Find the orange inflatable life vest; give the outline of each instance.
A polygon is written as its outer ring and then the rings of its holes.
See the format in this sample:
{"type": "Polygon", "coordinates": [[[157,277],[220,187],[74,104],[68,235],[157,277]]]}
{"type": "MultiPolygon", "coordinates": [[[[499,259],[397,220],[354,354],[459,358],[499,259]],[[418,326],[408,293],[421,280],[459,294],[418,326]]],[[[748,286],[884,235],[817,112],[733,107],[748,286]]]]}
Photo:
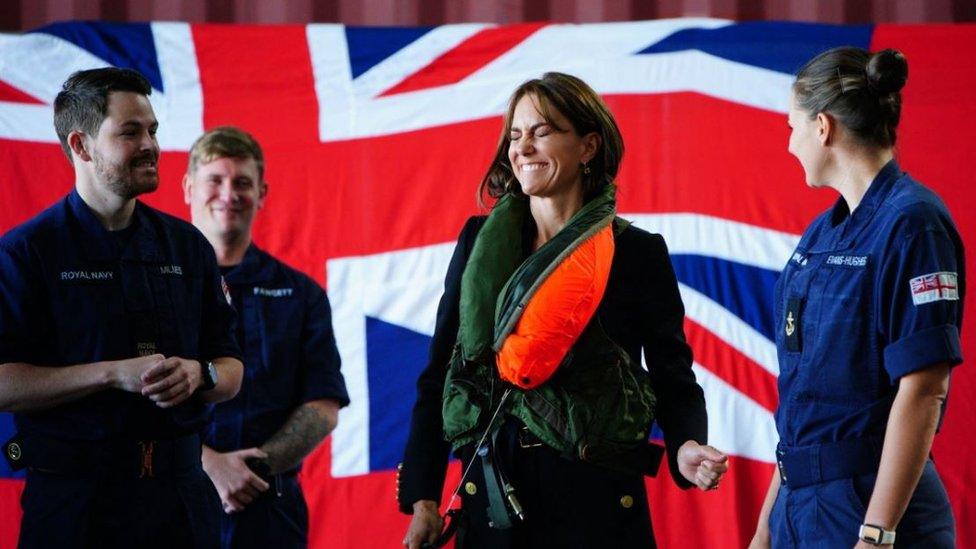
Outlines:
{"type": "Polygon", "coordinates": [[[613,227],[611,223],[587,239],[560,262],[538,287],[527,303],[512,333],[508,335],[495,358],[500,376],[508,382],[525,389],[537,387],[551,377],[594,315],[606,290],[615,248],[613,227]]]}

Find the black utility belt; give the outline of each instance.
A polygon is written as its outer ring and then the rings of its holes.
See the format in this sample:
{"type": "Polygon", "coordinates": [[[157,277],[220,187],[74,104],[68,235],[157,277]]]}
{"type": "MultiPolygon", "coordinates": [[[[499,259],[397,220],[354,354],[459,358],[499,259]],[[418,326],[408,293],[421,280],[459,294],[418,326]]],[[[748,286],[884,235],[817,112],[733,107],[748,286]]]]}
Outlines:
{"type": "Polygon", "coordinates": [[[201,440],[199,434],[194,433],[170,439],[85,441],[68,440],[39,435],[17,434],[4,444],[4,455],[13,470],[29,468],[41,472],[74,476],[103,475],[136,478],[148,478],[178,475],[201,467],[201,440]]]}
{"type": "MultiPolygon", "coordinates": [[[[617,472],[632,473],[652,477],[656,476],[665,451],[664,447],[659,445],[648,442],[625,451],[617,453],[607,460],[595,461],[585,457],[581,460],[617,472]]],[[[524,425],[519,425],[516,437],[519,449],[523,450],[542,447],[549,448],[541,439],[534,434],[524,425]]],[[[565,459],[573,460],[580,459],[573,456],[561,456],[565,459]]]]}

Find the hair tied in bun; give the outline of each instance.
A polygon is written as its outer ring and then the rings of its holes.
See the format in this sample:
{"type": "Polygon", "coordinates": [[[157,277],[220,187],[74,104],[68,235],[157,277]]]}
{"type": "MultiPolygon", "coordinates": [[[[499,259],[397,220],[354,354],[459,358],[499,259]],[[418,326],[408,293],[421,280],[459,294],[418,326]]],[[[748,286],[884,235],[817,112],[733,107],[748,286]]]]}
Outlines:
{"type": "Polygon", "coordinates": [[[886,49],[873,54],[870,58],[865,68],[866,77],[868,88],[878,95],[885,95],[898,92],[903,88],[907,80],[908,74],[907,60],[901,52],[893,49],[886,49]]]}

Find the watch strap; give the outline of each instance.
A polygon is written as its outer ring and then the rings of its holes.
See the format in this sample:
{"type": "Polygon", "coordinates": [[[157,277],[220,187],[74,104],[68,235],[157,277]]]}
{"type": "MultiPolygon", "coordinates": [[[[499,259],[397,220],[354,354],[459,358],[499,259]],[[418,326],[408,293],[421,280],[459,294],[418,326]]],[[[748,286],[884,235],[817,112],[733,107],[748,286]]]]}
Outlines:
{"type": "Polygon", "coordinates": [[[212,361],[201,361],[201,383],[198,390],[203,391],[214,389],[217,383],[217,379],[216,368],[212,361]]]}
{"type": "Polygon", "coordinates": [[[896,532],[893,530],[888,530],[881,526],[870,524],[861,524],[859,531],[859,539],[876,546],[893,545],[896,537],[896,532]]]}

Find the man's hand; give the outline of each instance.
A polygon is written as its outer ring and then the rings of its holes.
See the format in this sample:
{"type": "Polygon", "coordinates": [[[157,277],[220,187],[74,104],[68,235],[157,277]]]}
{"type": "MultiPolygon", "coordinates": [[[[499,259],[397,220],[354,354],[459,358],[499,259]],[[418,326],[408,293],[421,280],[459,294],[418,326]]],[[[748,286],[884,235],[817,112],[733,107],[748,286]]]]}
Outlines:
{"type": "Polygon", "coordinates": [[[147,356],[137,357],[108,363],[111,381],[110,386],[127,392],[138,393],[142,392],[145,386],[144,375],[166,359],[160,353],[147,356]]]}
{"type": "Polygon", "coordinates": [[[251,448],[225,453],[220,453],[205,447],[203,454],[203,468],[216,488],[221,500],[224,511],[228,514],[241,511],[262,493],[269,489],[269,484],[262,479],[247,466],[245,460],[252,458],[265,459],[268,455],[256,448],[251,448]]]}
{"type": "Polygon", "coordinates": [[[428,500],[420,500],[413,504],[413,515],[402,544],[409,549],[420,549],[423,542],[434,542],[441,533],[443,526],[443,520],[439,513],[436,502],[428,500]]]}
{"type": "Polygon", "coordinates": [[[198,361],[185,359],[174,356],[162,360],[143,374],[141,378],[145,385],[141,391],[142,395],[148,397],[160,408],[169,408],[177,405],[188,399],[201,384],[202,367],[198,361]]]}
{"type": "Polygon", "coordinates": [[[679,470],[683,477],[694,484],[700,489],[704,491],[716,489],[722,476],[728,469],[728,456],[708,445],[701,445],[690,439],[680,447],[677,456],[679,470]]]}

